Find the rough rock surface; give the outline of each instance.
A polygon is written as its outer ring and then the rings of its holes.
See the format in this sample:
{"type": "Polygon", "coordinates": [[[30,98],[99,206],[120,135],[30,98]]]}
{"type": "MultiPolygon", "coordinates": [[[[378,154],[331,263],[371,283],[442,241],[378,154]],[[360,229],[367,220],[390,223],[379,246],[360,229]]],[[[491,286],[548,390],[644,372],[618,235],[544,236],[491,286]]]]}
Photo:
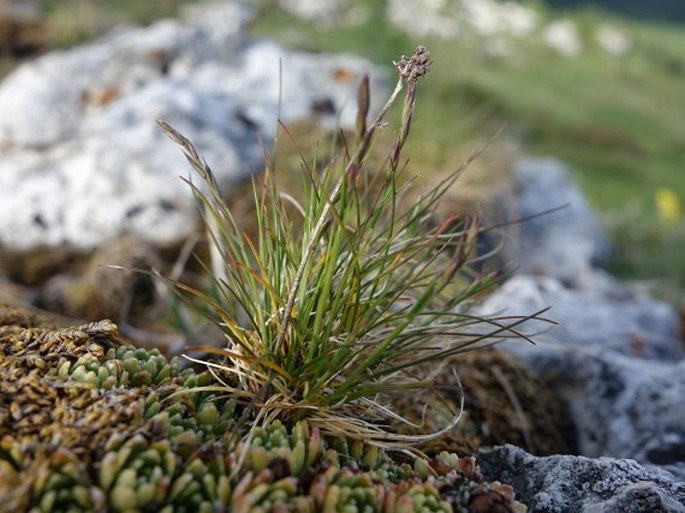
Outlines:
{"type": "Polygon", "coordinates": [[[676,479],[668,472],[658,469],[646,469],[633,461],[610,458],[591,459],[577,456],[561,456],[535,457],[516,447],[509,445],[478,454],[477,462],[487,479],[500,480],[513,486],[517,497],[528,506],[528,513],[679,513],[685,511],[685,483],[676,479]]]}
{"type": "MultiPolygon", "coordinates": [[[[596,269],[592,272],[594,287],[584,289],[570,288],[552,278],[531,276],[522,274],[514,276],[484,302],[482,308],[484,312],[504,312],[515,315],[523,315],[549,307],[546,316],[558,323],[555,327],[538,321],[525,324],[528,333],[540,333],[534,338],[544,347],[545,341],[557,341],[566,347],[610,349],[624,355],[650,360],[675,361],[683,358],[678,314],[672,306],[653,298],[643,291],[622,283],[596,269]]],[[[530,358],[540,354],[544,349],[530,345],[508,344],[507,348],[526,358],[530,358]]]]}
{"type": "Polygon", "coordinates": [[[522,274],[535,274],[553,277],[574,286],[581,286],[593,279],[592,269],[596,263],[607,257],[611,245],[602,230],[595,214],[590,208],[579,187],[570,180],[567,167],[555,158],[526,158],[518,161],[512,168],[516,199],[510,212],[504,213],[512,220],[526,220],[512,225],[512,230],[518,230],[507,255],[507,260],[518,267],[518,272],[522,274]]]}
{"type": "MultiPolygon", "coordinates": [[[[575,426],[578,450],[581,455],[593,458],[603,457],[630,458],[647,467],[662,467],[685,481],[685,365],[679,315],[672,306],[653,298],[637,286],[621,282],[596,267],[596,261],[606,253],[608,245],[596,219],[577,187],[570,184],[564,167],[552,158],[521,161],[513,170],[517,190],[516,201],[507,214],[510,219],[528,219],[513,228],[514,250],[508,250],[518,263],[518,271],[481,305],[480,314],[527,315],[549,307],[544,316],[557,324],[534,320],[525,323],[519,328],[534,341],[534,345],[512,340],[498,346],[524,360],[537,375],[543,377],[567,400],[575,426]],[[563,205],[568,207],[543,215],[536,215],[563,205]]],[[[626,497],[643,494],[658,497],[636,485],[623,497],[606,497],[606,509],[589,509],[581,511],[619,511],[626,497]]],[[[648,508],[629,511],[653,511],[648,508]]]]}
{"type": "Polygon", "coordinates": [[[224,2],[189,8],[182,20],[163,20],[148,28],[121,28],[92,44],[63,52],[54,52],[18,68],[0,86],[0,249],[25,252],[37,247],[65,245],[85,250],[127,232],[160,246],[178,243],[195,228],[195,207],[189,188],[177,177],[189,169],[177,148],[155,126],[154,119],[162,118],[190,137],[224,184],[245,177],[261,165],[263,155],[257,133],[268,143],[275,133],[280,90],[283,98],[279,117],[285,121],[316,115],[347,127],[353,122],[356,87],[363,73],[370,72],[374,91],[383,87],[382,73],[362,59],[344,55],[314,55],[290,52],[270,42],[247,39],[243,31],[253,12],[245,3],[224,2]]]}
{"type": "Polygon", "coordinates": [[[634,459],[645,464],[664,465],[685,479],[685,402],[685,364],[678,335],[678,319],[674,310],[665,304],[616,285],[625,295],[617,298],[604,293],[566,289],[556,281],[517,275],[486,302],[486,311],[503,311],[506,305],[517,305],[506,310],[507,314],[536,311],[542,305],[552,305],[547,316],[560,324],[556,327],[546,327],[541,323],[529,324],[524,328],[536,342],[535,346],[511,341],[500,346],[526,361],[534,372],[552,382],[569,403],[576,429],[580,454],[591,457],[608,456],[634,459]]]}

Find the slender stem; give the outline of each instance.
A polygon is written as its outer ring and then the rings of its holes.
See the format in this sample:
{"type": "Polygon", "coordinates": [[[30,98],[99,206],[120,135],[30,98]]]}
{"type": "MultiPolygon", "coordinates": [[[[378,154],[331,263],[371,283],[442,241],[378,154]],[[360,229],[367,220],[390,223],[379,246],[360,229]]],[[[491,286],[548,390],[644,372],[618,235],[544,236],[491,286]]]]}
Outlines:
{"type": "Polygon", "coordinates": [[[382,126],[382,122],[388,111],[402,90],[403,86],[403,78],[400,76],[393,92],[375,119],[373,124],[366,130],[363,141],[359,145],[346,167],[345,171],[339,179],[334,188],[328,201],[324,206],[313,231],[300,263],[284,310],[281,315],[281,321],[280,330],[274,346],[274,354],[278,353],[284,341],[291,317],[290,313],[293,308],[302,278],[306,267],[313,253],[320,235],[328,221],[330,212],[333,204],[337,199],[349,171],[358,160],[364,148],[368,148],[368,143],[376,130],[382,126]]]}

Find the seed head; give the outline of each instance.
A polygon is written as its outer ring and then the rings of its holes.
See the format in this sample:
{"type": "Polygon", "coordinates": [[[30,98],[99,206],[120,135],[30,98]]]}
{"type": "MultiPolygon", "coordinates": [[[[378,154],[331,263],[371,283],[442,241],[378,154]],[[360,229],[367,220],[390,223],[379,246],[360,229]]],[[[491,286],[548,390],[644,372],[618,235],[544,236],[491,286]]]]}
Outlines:
{"type": "Polygon", "coordinates": [[[410,59],[403,55],[398,62],[393,62],[400,76],[404,79],[411,82],[416,82],[417,79],[427,73],[432,63],[432,58],[428,49],[423,46],[418,46],[410,59]]]}

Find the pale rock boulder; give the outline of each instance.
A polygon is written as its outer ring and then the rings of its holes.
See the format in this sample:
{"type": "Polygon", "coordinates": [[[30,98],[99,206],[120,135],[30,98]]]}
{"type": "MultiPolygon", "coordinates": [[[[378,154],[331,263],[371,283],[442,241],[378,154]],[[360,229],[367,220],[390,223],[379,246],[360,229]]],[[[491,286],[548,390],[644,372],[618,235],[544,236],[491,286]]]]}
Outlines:
{"type": "Polygon", "coordinates": [[[599,219],[589,206],[581,190],[571,179],[570,172],[566,165],[557,159],[549,157],[530,157],[521,159],[514,164],[511,170],[514,190],[513,196],[497,203],[497,215],[509,222],[506,235],[505,260],[521,274],[545,276],[555,278],[575,288],[590,286],[595,282],[593,271],[597,264],[608,257],[611,245],[601,226],[599,219]]]}
{"type": "Polygon", "coordinates": [[[572,57],[579,55],[583,50],[584,46],[576,25],[573,21],[566,19],[561,19],[550,22],[542,31],[542,39],[545,44],[563,56],[572,57]]]}
{"type": "Polygon", "coordinates": [[[177,177],[189,175],[190,169],[178,148],[159,131],[154,120],[164,119],[190,138],[226,187],[260,169],[264,157],[259,138],[268,146],[275,134],[278,118],[287,122],[314,115],[329,126],[353,127],[357,85],[365,73],[371,74],[373,98],[379,103],[386,88],[384,72],[363,59],[347,55],[317,55],[287,50],[274,43],[246,38],[245,29],[254,12],[246,3],[221,2],[188,8],[181,20],[164,20],[146,28],[122,27],[95,43],[62,52],[53,52],[20,67],[0,85],[0,249],[17,254],[46,246],[64,246],[86,251],[127,232],[157,246],[177,245],[195,229],[197,213],[190,189],[177,177]]]}
{"type": "Polygon", "coordinates": [[[606,52],[613,56],[621,56],[629,52],[633,44],[631,38],[624,32],[610,25],[602,24],[596,31],[595,38],[600,47],[606,52]]]}
{"type": "Polygon", "coordinates": [[[653,298],[638,288],[624,284],[596,269],[593,288],[580,289],[570,288],[554,278],[524,275],[514,275],[485,300],[479,308],[479,312],[485,314],[525,315],[548,308],[544,315],[557,324],[533,320],[524,323],[521,328],[526,333],[530,334],[541,347],[524,344],[504,344],[507,348],[526,358],[544,352],[545,342],[549,341],[581,349],[608,349],[630,357],[668,362],[678,361],[683,358],[679,317],[673,306],[653,298]]]}
{"type": "Polygon", "coordinates": [[[500,2],[493,0],[423,0],[419,1],[407,0],[392,0],[387,3],[386,11],[388,20],[399,28],[415,36],[426,36],[446,38],[454,38],[467,31],[484,37],[507,35],[519,38],[527,36],[533,32],[538,24],[537,14],[534,10],[517,2],[508,1],[500,2]]]}

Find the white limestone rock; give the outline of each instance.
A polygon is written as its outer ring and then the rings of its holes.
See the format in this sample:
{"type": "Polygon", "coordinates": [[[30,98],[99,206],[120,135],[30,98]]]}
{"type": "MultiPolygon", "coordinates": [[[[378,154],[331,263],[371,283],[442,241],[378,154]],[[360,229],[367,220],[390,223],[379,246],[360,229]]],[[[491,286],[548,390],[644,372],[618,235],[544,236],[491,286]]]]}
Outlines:
{"type": "Polygon", "coordinates": [[[617,57],[626,54],[632,48],[632,40],[626,33],[610,25],[603,24],[596,29],[595,37],[597,42],[602,49],[609,54],[617,57]]]}
{"type": "Polygon", "coordinates": [[[542,41],[562,56],[571,57],[579,55],[583,50],[583,43],[579,33],[577,27],[573,21],[565,19],[561,19],[550,22],[542,31],[542,41]]]}
{"type": "Polygon", "coordinates": [[[86,251],[126,232],[159,246],[176,245],[191,233],[198,219],[191,191],[177,176],[189,176],[190,169],[178,148],[165,138],[154,120],[165,119],[192,140],[214,170],[221,184],[227,186],[261,168],[263,154],[258,137],[268,144],[275,134],[278,116],[286,122],[313,115],[330,126],[354,126],[356,89],[363,73],[371,73],[373,98],[380,103],[385,89],[384,72],[362,59],[347,55],[317,55],[289,51],[272,42],[247,39],[243,32],[253,10],[241,3],[222,2],[188,8],[182,20],[163,20],[147,28],[120,28],[95,43],[67,51],[50,53],[17,69],[0,86],[0,250],[19,253],[45,246],[64,246],[86,251]]]}
{"type": "Polygon", "coordinates": [[[485,37],[501,35],[508,35],[519,38],[531,34],[538,24],[537,15],[534,10],[519,3],[510,1],[499,2],[494,0],[424,0],[420,1],[410,0],[390,0],[386,6],[387,18],[391,23],[410,34],[417,36],[426,36],[446,38],[454,38],[466,31],[485,37]]]}

